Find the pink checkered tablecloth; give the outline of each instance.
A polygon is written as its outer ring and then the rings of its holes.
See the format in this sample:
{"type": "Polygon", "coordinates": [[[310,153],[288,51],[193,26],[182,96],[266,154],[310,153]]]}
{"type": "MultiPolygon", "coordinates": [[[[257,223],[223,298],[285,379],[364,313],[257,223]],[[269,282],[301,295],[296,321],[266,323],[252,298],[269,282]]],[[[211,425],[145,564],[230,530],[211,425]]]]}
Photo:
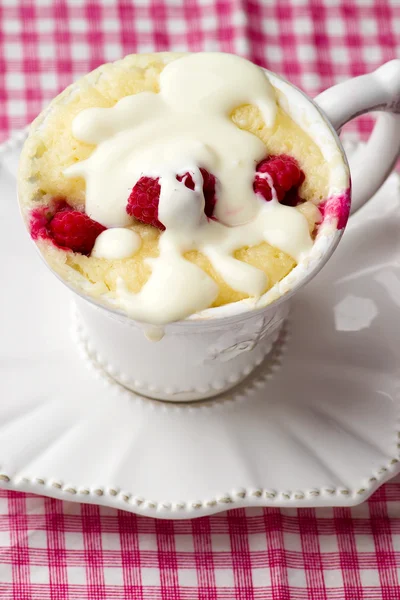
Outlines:
{"type": "MultiPolygon", "coordinates": [[[[319,600],[400,599],[400,478],[385,485],[366,503],[352,509],[242,509],[192,521],[157,521],[116,510],[78,504],[0,490],[0,599],[27,600],[195,600],[223,600],[319,600]]],[[[220,50],[238,53],[287,77],[312,95],[345,78],[358,75],[400,55],[400,0],[148,0],[122,1],[0,0],[0,139],[29,123],[49,99],[80,75],[102,63],[135,51],[176,50],[220,50]]],[[[372,125],[366,117],[353,126],[353,131],[365,136],[372,125]]]]}

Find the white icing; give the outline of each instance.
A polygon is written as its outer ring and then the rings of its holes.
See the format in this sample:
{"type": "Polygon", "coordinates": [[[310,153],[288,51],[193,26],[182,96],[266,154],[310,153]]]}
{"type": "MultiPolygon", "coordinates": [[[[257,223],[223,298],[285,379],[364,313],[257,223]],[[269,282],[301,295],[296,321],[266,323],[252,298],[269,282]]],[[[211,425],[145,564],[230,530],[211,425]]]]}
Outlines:
{"type": "Polygon", "coordinates": [[[183,258],[183,253],[196,248],[208,258],[215,269],[234,290],[256,297],[260,296],[266,288],[268,283],[265,273],[250,265],[236,259],[232,255],[236,249],[246,245],[253,246],[265,241],[294,257],[297,262],[301,261],[312,246],[307,221],[300,212],[289,207],[273,202],[260,201],[257,217],[246,224],[233,227],[227,227],[213,220],[208,221],[202,210],[202,204],[197,204],[199,210],[197,222],[194,226],[179,227],[169,227],[160,237],[159,243],[160,257],[146,260],[152,269],[152,275],[139,293],[133,294],[128,291],[122,279],[118,283],[117,294],[121,307],[137,319],[156,324],[162,324],[182,318],[182,314],[189,315],[211,305],[218,294],[218,286],[203,270],[183,258]]]}
{"type": "Polygon", "coordinates": [[[68,168],[65,173],[69,177],[83,176],[86,181],[86,211],[92,218],[108,227],[127,227],[134,221],[126,212],[127,201],[132,188],[141,176],[159,178],[161,189],[158,217],[166,228],[159,241],[159,257],[147,261],[152,270],[150,278],[138,294],[131,293],[120,278],[117,287],[117,304],[136,319],[156,324],[161,324],[180,319],[211,306],[218,293],[218,286],[203,270],[183,258],[185,252],[195,248],[208,257],[214,268],[233,289],[259,298],[269,283],[263,272],[234,258],[232,253],[239,248],[258,244],[265,240],[290,255],[299,263],[313,247],[305,217],[294,208],[280,205],[274,193],[271,202],[266,202],[255,195],[252,187],[256,163],[266,156],[265,146],[256,136],[235,126],[229,115],[238,105],[251,104],[259,106],[266,124],[273,125],[276,109],[274,90],[262,70],[244,59],[229,54],[201,53],[186,56],[168,64],[160,75],[160,92],[156,94],[146,92],[124,98],[111,108],[96,108],[83,110],[74,120],[73,133],[79,140],[98,145],[89,158],[68,168]],[[217,202],[214,214],[218,221],[209,220],[205,217],[200,166],[217,177],[217,202]],[[175,177],[189,171],[195,184],[195,190],[189,189],[175,177]]]}
{"type": "Polygon", "coordinates": [[[162,340],[165,334],[165,330],[164,327],[157,326],[151,325],[146,325],[144,330],[144,334],[147,339],[152,342],[158,342],[162,340]]]}
{"type": "Polygon", "coordinates": [[[128,258],[133,256],[140,249],[142,242],[140,235],[131,229],[123,228],[114,228],[103,231],[97,238],[91,254],[91,256],[98,258],[104,258],[112,260],[128,258]]]}

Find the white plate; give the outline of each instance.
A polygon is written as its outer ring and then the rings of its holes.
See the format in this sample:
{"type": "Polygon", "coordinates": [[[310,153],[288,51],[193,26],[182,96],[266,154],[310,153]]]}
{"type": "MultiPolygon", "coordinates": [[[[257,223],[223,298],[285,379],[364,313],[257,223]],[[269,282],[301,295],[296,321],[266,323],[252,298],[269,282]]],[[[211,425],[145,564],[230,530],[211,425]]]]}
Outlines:
{"type": "Polygon", "coordinates": [[[277,346],[274,357],[247,382],[234,392],[207,403],[177,406],[143,399],[111,382],[87,356],[83,338],[75,322],[75,341],[71,341],[70,293],[42,264],[21,224],[16,201],[14,171],[23,134],[3,147],[0,175],[1,258],[0,419],[0,478],[2,486],[72,500],[108,505],[155,517],[186,518],[214,513],[233,506],[347,506],[359,503],[399,470],[400,302],[400,198],[398,177],[393,175],[370,205],[355,217],[330,263],[294,302],[288,343],[277,346]]]}

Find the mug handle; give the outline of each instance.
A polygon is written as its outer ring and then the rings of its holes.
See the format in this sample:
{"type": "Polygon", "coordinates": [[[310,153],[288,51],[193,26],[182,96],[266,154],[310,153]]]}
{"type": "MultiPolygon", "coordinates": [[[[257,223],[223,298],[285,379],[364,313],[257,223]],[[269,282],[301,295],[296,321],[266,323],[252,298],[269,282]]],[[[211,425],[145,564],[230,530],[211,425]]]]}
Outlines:
{"type": "Polygon", "coordinates": [[[351,213],[355,212],[369,200],[381,186],[393,168],[400,154],[400,59],[395,59],[385,64],[372,73],[354,78],[329,88],[316,97],[315,101],[325,114],[335,130],[339,133],[343,125],[359,115],[373,111],[382,111],[378,118],[372,133],[367,143],[357,156],[357,161],[352,171],[352,196],[351,213]]]}

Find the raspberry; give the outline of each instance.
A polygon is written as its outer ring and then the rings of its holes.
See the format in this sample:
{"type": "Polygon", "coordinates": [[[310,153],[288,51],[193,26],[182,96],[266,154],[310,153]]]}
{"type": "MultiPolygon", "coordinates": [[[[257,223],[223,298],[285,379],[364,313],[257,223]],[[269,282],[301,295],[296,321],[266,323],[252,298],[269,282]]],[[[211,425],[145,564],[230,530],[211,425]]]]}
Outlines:
{"type": "Polygon", "coordinates": [[[30,231],[31,235],[34,240],[41,238],[49,239],[48,224],[56,212],[69,208],[68,204],[63,199],[57,198],[53,198],[49,205],[41,206],[32,210],[30,214],[30,231]]]}
{"type": "MultiPolygon", "coordinates": [[[[126,209],[128,214],[140,221],[152,225],[161,230],[165,230],[164,226],[158,219],[158,208],[161,189],[159,182],[159,178],[155,179],[148,177],[141,177],[135,185],[128,199],[128,203],[126,209]]],[[[205,207],[204,211],[207,217],[211,218],[213,214],[216,201],[215,189],[216,185],[216,179],[204,169],[200,168],[203,179],[203,192],[205,200],[205,207]]],[[[188,171],[182,175],[177,175],[176,179],[181,182],[183,181],[187,188],[194,190],[195,186],[193,179],[188,171]]]]}
{"type": "MultiPolygon", "coordinates": [[[[212,218],[216,202],[216,179],[214,175],[210,174],[206,169],[200,168],[201,173],[203,178],[203,192],[205,201],[205,205],[204,212],[208,218],[212,218]]],[[[190,173],[186,172],[185,174],[181,175],[177,175],[177,180],[180,181],[184,180],[185,186],[194,191],[195,186],[194,182],[190,173]]]]}
{"type": "Polygon", "coordinates": [[[99,223],[93,220],[86,214],[68,207],[57,212],[49,222],[47,227],[48,233],[52,240],[60,247],[69,249],[78,253],[89,255],[99,234],[103,232],[106,228],[99,223]]]}
{"type": "Polygon", "coordinates": [[[257,166],[255,179],[253,184],[253,188],[255,192],[263,196],[264,199],[268,201],[272,199],[272,191],[267,178],[257,175],[267,173],[272,179],[278,201],[291,206],[297,205],[298,201],[297,190],[303,182],[305,178],[304,172],[300,168],[297,162],[293,157],[286,155],[282,155],[276,156],[272,155],[261,161],[257,166]]]}
{"type": "Polygon", "coordinates": [[[134,217],[138,220],[151,225],[161,230],[165,229],[164,225],[158,220],[158,208],[161,189],[159,182],[159,178],[155,179],[148,177],[141,177],[133,188],[128,200],[128,203],[126,209],[128,214],[134,217]]]}

